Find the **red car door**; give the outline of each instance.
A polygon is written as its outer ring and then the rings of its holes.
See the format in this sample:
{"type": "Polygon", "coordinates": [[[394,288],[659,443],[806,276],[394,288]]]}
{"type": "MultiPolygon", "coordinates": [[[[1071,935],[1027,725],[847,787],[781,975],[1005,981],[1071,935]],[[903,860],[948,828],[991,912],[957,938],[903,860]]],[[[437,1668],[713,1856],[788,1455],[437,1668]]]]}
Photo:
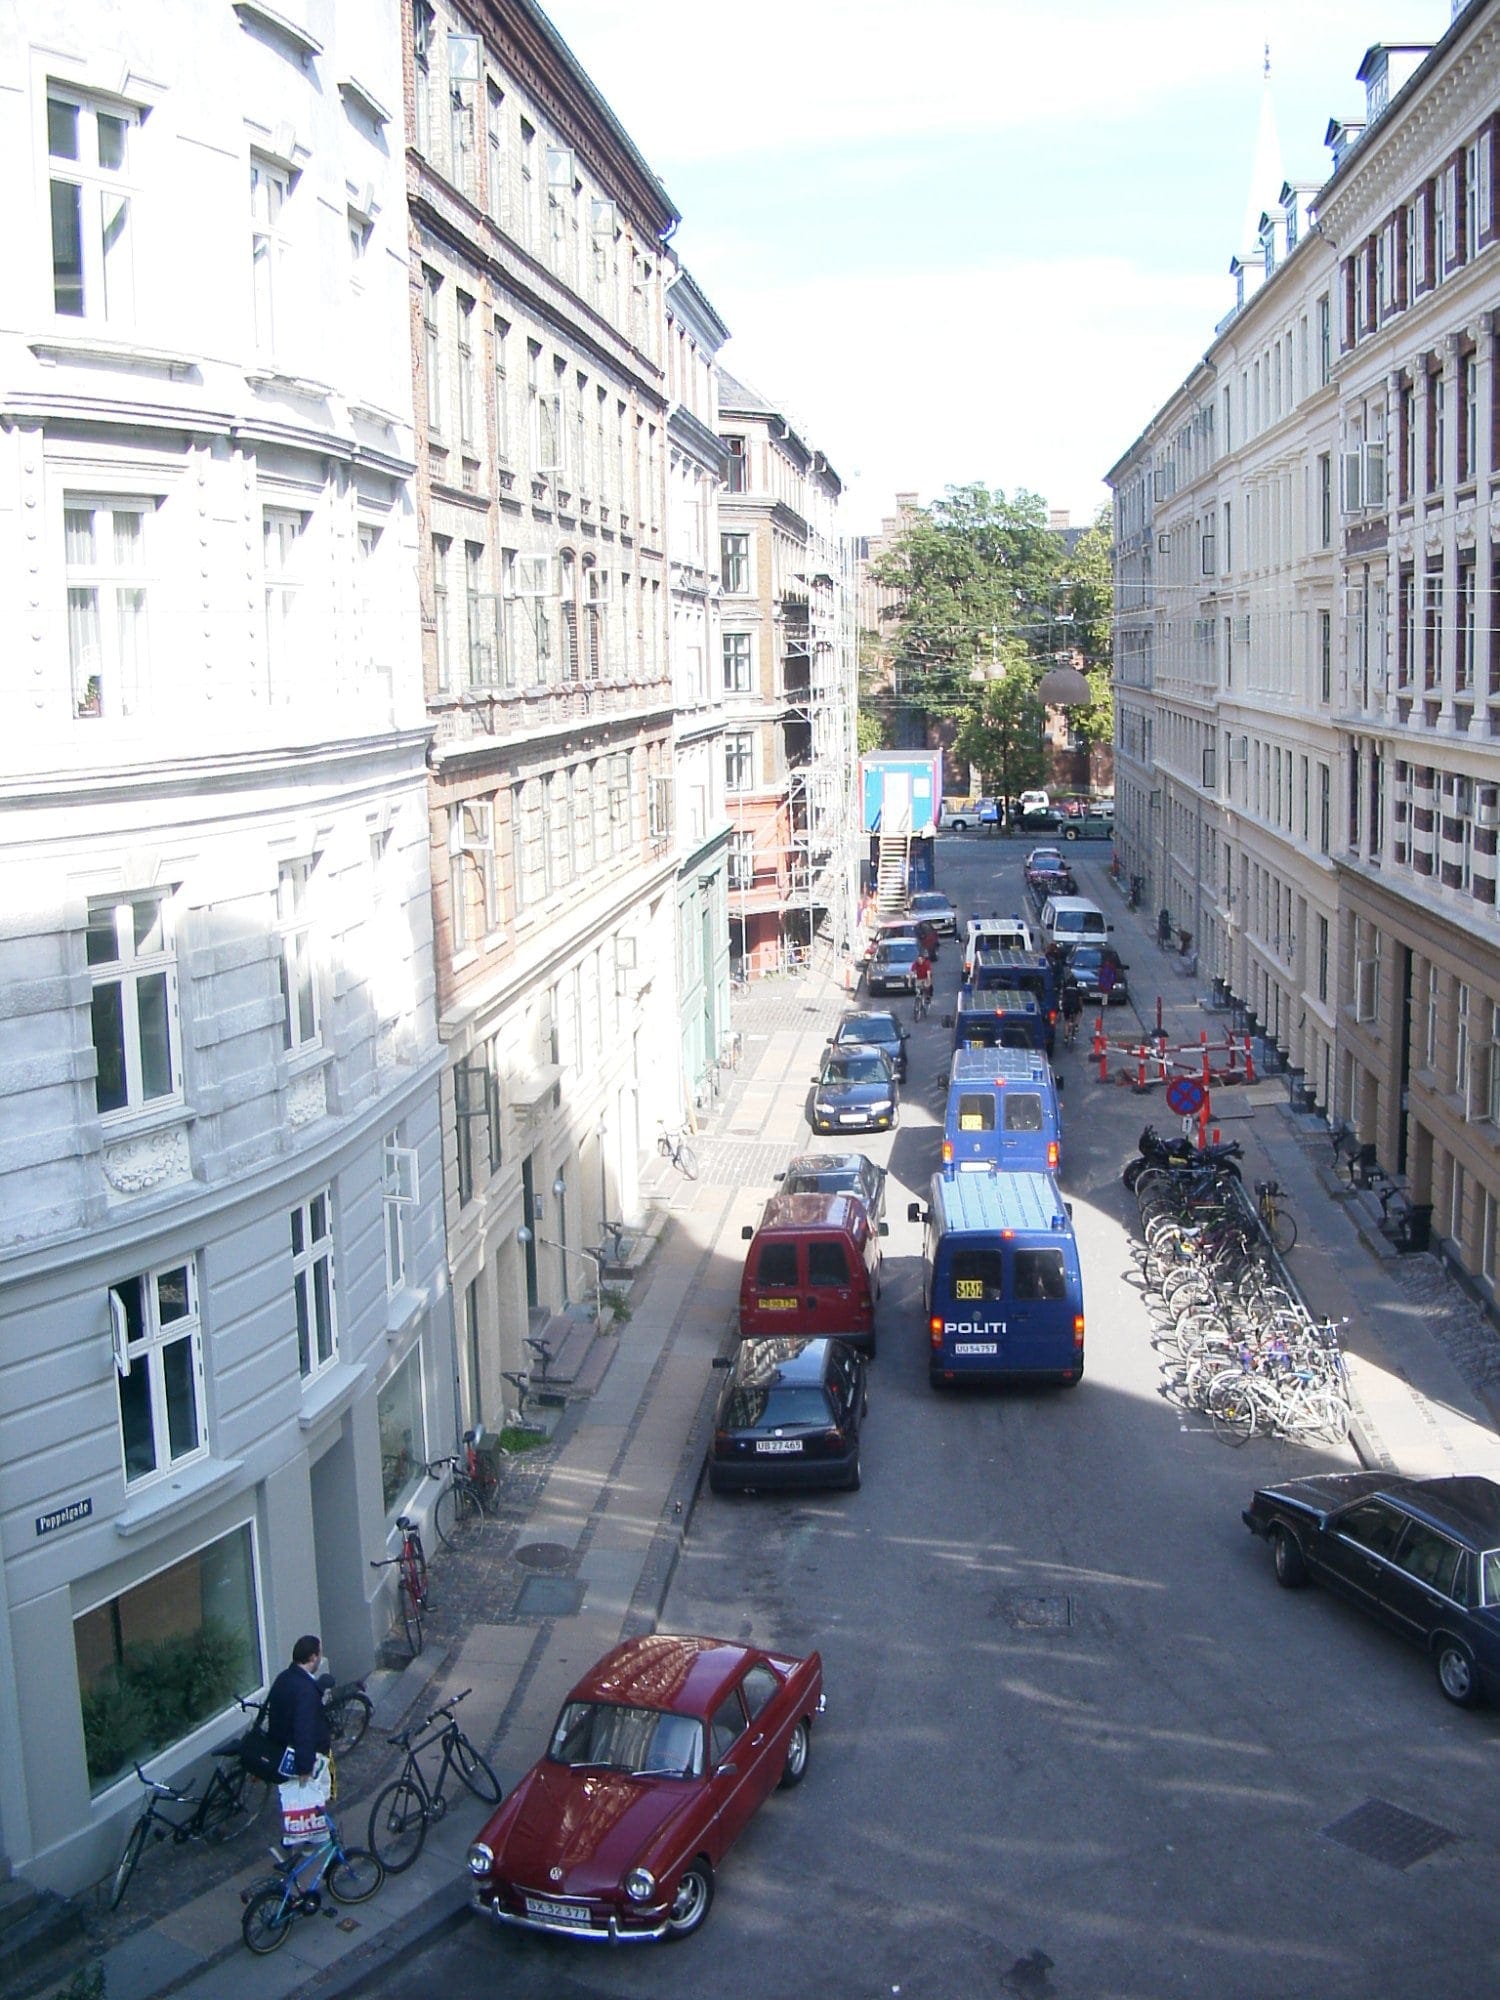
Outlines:
{"type": "Polygon", "coordinates": [[[719,1853],[726,1852],[742,1832],[764,1796],[748,1718],[737,1686],[721,1702],[709,1722],[712,1812],[719,1836],[719,1853]]]}

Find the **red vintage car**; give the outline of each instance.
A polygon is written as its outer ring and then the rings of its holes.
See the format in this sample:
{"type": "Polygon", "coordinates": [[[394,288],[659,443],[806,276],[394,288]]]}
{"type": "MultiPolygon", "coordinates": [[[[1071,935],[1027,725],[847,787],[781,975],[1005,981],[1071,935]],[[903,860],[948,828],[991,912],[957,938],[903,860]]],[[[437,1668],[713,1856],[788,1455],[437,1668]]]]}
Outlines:
{"type": "Polygon", "coordinates": [[[769,1792],[798,1785],[808,1766],[812,1720],[823,1711],[822,1662],[816,1651],[804,1660],[714,1638],[659,1634],[627,1640],[607,1655],[576,1685],[563,1706],[547,1752],[484,1827],[468,1854],[476,1910],[507,1925],[606,1942],[685,1938],[701,1927],[712,1905],[717,1867],[769,1792]]]}

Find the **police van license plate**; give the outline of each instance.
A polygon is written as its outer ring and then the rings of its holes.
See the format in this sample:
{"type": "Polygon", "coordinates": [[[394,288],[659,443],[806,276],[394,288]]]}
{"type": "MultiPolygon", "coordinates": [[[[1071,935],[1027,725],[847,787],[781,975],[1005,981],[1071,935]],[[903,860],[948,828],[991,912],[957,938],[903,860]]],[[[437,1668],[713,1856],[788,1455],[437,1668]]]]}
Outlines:
{"type": "Polygon", "coordinates": [[[960,1341],[954,1343],[953,1352],[957,1356],[994,1355],[998,1353],[998,1342],[960,1341]]]}

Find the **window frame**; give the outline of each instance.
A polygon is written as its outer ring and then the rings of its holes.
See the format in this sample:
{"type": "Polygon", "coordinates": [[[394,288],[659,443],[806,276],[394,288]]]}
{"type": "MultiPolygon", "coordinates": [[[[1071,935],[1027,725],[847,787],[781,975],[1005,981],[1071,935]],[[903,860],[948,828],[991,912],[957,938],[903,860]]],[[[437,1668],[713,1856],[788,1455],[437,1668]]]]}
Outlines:
{"type": "Polygon", "coordinates": [[[134,133],[138,133],[143,119],[137,106],[47,79],[44,131],[48,185],[48,229],[52,274],[52,311],[61,322],[116,326],[127,324],[135,318],[133,211],[138,189],[131,172],[134,133]],[[61,220],[58,195],[63,188],[77,191],[70,223],[76,234],[76,277],[60,278],[58,229],[61,220]],[[79,148],[77,157],[54,151],[53,106],[73,111],[79,148]],[[102,122],[108,120],[120,127],[120,165],[104,164],[100,142],[102,122]],[[108,243],[112,222],[103,205],[112,194],[116,198],[120,229],[114,246],[108,243]],[[58,303],[63,289],[76,289],[77,311],[58,303]],[[92,159],[84,159],[83,132],[92,129],[92,159]],[[91,294],[101,303],[91,311],[91,294]]]}
{"type": "MultiPolygon", "coordinates": [[[[106,1127],[140,1118],[183,1101],[182,1043],[172,886],[90,899],[87,916],[85,950],[90,971],[93,1046],[99,1055],[99,993],[110,987],[119,986],[120,1060],[124,1102],[97,1113],[106,1127]],[[161,1028],[168,1088],[147,1096],[142,1038],[141,983],[162,979],[161,1028]],[[156,919],[146,934],[160,926],[161,942],[157,950],[143,952],[137,940],[136,907],[153,902],[157,905],[156,919]],[[116,955],[108,960],[91,957],[88,936],[101,930],[99,919],[111,911],[116,955]],[[127,993],[134,993],[134,1004],[126,1006],[127,993]]],[[[96,1068],[95,1089],[97,1104],[100,1075],[96,1068]]]]}
{"type": "Polygon", "coordinates": [[[119,1381],[121,1461],[128,1493],[143,1490],[208,1455],[209,1441],[203,1361],[202,1324],[195,1254],[184,1259],[150,1268],[110,1285],[107,1292],[115,1366],[119,1381]],[[189,1378],[192,1391],[192,1442],[178,1453],[172,1453],[172,1405],[167,1379],[166,1353],[184,1343],[190,1343],[189,1378]],[[153,1462],[148,1469],[131,1476],[126,1435],[125,1386],[140,1370],[145,1373],[153,1462]],[[170,1319],[163,1318],[161,1281],[180,1270],[184,1276],[182,1313],[170,1319]],[[118,1286],[132,1283],[140,1286],[139,1334],[131,1338],[129,1307],[118,1286]]]}
{"type": "Polygon", "coordinates": [[[320,855],[315,854],[279,862],[276,892],[276,909],[283,1018],[282,1023],[283,1053],[292,1060],[314,1053],[322,1047],[322,1006],[314,929],[320,855]],[[310,1025],[302,1026],[310,1012],[310,1025]]]}
{"type": "Polygon", "coordinates": [[[155,497],[65,490],[63,497],[63,560],[70,695],[75,721],[114,720],[135,714],[141,708],[146,667],[150,657],[150,540],[155,530],[147,527],[159,504],[155,497]],[[120,522],[123,516],[137,523],[131,546],[140,560],[121,562],[120,522]],[[81,519],[88,517],[88,560],[78,560],[75,550],[81,519]],[[113,560],[100,559],[101,524],[106,529],[113,560]],[[112,597],[112,616],[105,616],[112,597]]]}
{"type": "Polygon", "coordinates": [[[299,1374],[305,1388],[338,1363],[340,1356],[338,1312],[337,1247],[332,1188],[326,1185],[288,1210],[299,1374]],[[320,1233],[315,1227],[315,1218],[321,1209],[326,1225],[320,1233]],[[326,1350],[322,1328],[326,1325],[326,1350]]]}

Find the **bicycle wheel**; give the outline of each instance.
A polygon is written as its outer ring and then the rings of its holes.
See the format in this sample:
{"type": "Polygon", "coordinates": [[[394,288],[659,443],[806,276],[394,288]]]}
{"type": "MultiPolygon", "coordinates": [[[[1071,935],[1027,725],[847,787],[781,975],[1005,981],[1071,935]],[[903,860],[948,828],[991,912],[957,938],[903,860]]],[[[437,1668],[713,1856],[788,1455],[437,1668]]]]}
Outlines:
{"type": "Polygon", "coordinates": [[[112,1910],[117,1908],[122,1900],[147,1840],[149,1827],[149,1815],[143,1814],[133,1826],[128,1836],[111,1884],[109,1906],[112,1910]]]}
{"type": "Polygon", "coordinates": [[[333,1751],[339,1754],[346,1754],[354,1749],[363,1738],[368,1728],[373,1712],[373,1703],[365,1693],[356,1690],[329,1705],[328,1716],[333,1751]]]}
{"type": "Polygon", "coordinates": [[[1253,1393],[1249,1383],[1239,1369],[1215,1377],[1208,1386],[1204,1405],[1213,1423],[1216,1434],[1232,1445],[1243,1445],[1253,1434],[1256,1427],[1256,1414],[1253,1393]]]}
{"type": "Polygon", "coordinates": [[[449,1549],[459,1553],[472,1549],[481,1537],[485,1518],[477,1495],[469,1484],[452,1482],[438,1496],[434,1517],[439,1538],[449,1549]]]}
{"type": "Polygon", "coordinates": [[[402,1873],[413,1864],[422,1850],[427,1830],[426,1808],[422,1792],[412,1780],[402,1777],[378,1793],[371,1810],[367,1831],[367,1846],[388,1874],[402,1873]]]}
{"type": "Polygon", "coordinates": [[[405,1639],[414,1657],[420,1655],[423,1647],[423,1630],[420,1604],[414,1599],[403,1577],[402,1587],[399,1592],[405,1639]]]}
{"type": "Polygon", "coordinates": [[[242,1916],[242,1936],[247,1947],[256,1955],[267,1955],[279,1948],[286,1940],[292,1926],[293,1912],[282,1886],[267,1887],[251,1899],[242,1916]]]}
{"type": "Polygon", "coordinates": [[[694,1180],[698,1179],[698,1162],[695,1154],[686,1142],[680,1142],[674,1152],[674,1163],[687,1179],[694,1180]]]}
{"type": "Polygon", "coordinates": [[[451,1759],[454,1770],[471,1793],[485,1803],[498,1804],[503,1796],[499,1781],[486,1760],[462,1733],[456,1735],[452,1748],[451,1759]]]}
{"type": "Polygon", "coordinates": [[[1276,1252],[1284,1256],[1295,1245],[1297,1238],[1297,1226],[1295,1220],[1287,1209],[1272,1203],[1263,1218],[1267,1234],[1276,1252]]]}
{"type": "Polygon", "coordinates": [[[335,1901],[346,1904],[356,1904],[366,1901],[376,1893],[385,1879],[386,1869],[378,1857],[366,1849],[357,1847],[342,1850],[330,1864],[323,1879],[335,1901]]]}
{"type": "Polygon", "coordinates": [[[410,1579],[410,1589],[420,1608],[426,1608],[429,1591],[429,1582],[427,1561],[420,1537],[413,1529],[409,1538],[409,1550],[403,1553],[403,1571],[410,1579]]]}

